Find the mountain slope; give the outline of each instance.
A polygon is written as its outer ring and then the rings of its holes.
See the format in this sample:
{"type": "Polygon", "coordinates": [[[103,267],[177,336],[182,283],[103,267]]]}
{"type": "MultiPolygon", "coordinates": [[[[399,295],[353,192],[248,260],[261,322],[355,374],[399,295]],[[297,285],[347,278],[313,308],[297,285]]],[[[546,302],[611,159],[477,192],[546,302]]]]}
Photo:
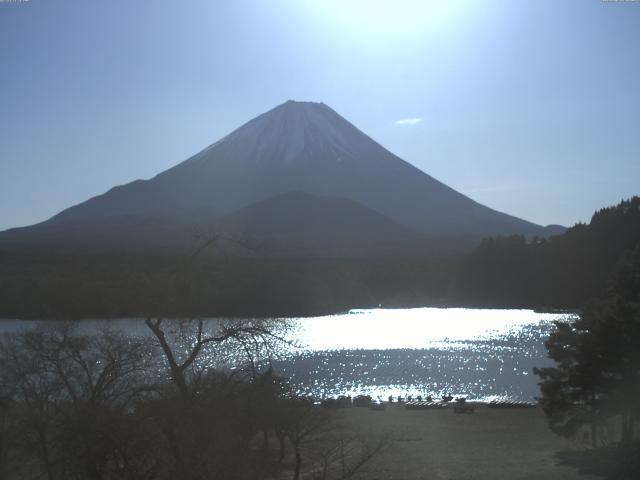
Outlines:
{"type": "Polygon", "coordinates": [[[260,253],[269,254],[344,254],[342,253],[364,255],[389,249],[391,250],[419,244],[420,237],[417,233],[390,220],[382,215],[351,200],[337,197],[322,197],[299,192],[290,192],[285,194],[275,196],[241,209],[226,216],[217,223],[213,230],[252,242],[260,253]]]}
{"type": "MultiPolygon", "coordinates": [[[[140,180],[118,187],[64,211],[42,224],[9,233],[15,242],[28,237],[45,237],[55,224],[58,231],[81,229],[83,224],[99,224],[109,232],[109,224],[117,225],[120,243],[142,234],[134,227],[129,234],[122,225],[155,222],[162,226],[156,235],[152,229],[144,232],[144,237],[155,238],[166,235],[166,231],[191,225],[206,225],[244,207],[291,191],[349,199],[377,212],[397,223],[431,237],[481,236],[515,233],[545,235],[545,228],[486,207],[457,192],[389,152],[323,103],[289,101],[257,117],[187,160],[149,180],[140,180]]],[[[0,233],[0,241],[7,236],[0,233]]]]}

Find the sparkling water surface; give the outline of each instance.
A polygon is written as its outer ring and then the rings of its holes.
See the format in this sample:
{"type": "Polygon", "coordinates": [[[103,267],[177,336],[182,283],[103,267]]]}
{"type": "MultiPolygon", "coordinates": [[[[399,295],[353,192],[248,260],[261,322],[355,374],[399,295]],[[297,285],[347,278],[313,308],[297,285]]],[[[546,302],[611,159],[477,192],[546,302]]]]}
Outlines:
{"type": "Polygon", "coordinates": [[[500,310],[445,308],[353,310],[346,314],[294,320],[297,325],[295,337],[304,346],[285,360],[276,362],[276,367],[296,385],[301,393],[320,398],[347,395],[368,394],[375,398],[431,396],[437,398],[443,395],[464,396],[470,399],[487,400],[498,398],[534,400],[539,392],[533,368],[551,365],[543,345],[556,320],[568,320],[572,315],[564,314],[539,313],[529,310],[500,310]]]}
{"type": "MultiPolygon", "coordinates": [[[[551,365],[543,344],[553,327],[553,321],[573,318],[570,314],[540,313],[529,310],[507,310],[440,308],[427,308],[355,310],[342,314],[319,317],[286,319],[291,326],[287,338],[297,345],[273,361],[274,369],[290,380],[299,393],[319,398],[364,394],[377,398],[430,396],[437,398],[445,394],[483,400],[502,398],[532,400],[540,394],[533,368],[551,365]]],[[[141,319],[87,320],[81,322],[82,328],[91,331],[107,323],[113,328],[135,335],[149,334],[141,319]]],[[[31,327],[35,323],[15,320],[0,320],[0,332],[9,332],[31,327]]]]}

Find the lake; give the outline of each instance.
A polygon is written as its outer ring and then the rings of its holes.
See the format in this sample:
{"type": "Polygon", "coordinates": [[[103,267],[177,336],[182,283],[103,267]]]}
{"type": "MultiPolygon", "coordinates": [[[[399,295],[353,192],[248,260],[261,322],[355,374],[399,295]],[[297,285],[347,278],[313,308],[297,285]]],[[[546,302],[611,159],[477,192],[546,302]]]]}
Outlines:
{"type": "MultiPolygon", "coordinates": [[[[447,394],[481,400],[504,398],[532,401],[539,393],[533,368],[551,365],[543,343],[553,327],[553,321],[573,318],[570,314],[539,313],[528,310],[508,310],[441,308],[351,310],[347,313],[320,317],[289,319],[293,326],[289,338],[300,346],[274,361],[274,368],[292,382],[300,393],[320,398],[364,394],[387,399],[389,395],[436,397],[447,394]]],[[[146,328],[140,319],[108,320],[114,329],[122,329],[132,334],[147,334],[146,328]]],[[[34,323],[15,320],[0,320],[0,332],[14,331],[30,327],[34,323]]],[[[106,321],[89,320],[81,322],[85,328],[92,329],[106,321]]]]}

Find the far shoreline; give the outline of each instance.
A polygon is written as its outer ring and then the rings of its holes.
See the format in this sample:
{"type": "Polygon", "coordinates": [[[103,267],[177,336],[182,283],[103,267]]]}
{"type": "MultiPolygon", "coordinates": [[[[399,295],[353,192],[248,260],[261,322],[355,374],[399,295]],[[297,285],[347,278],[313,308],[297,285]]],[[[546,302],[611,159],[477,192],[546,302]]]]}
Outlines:
{"type": "MultiPolygon", "coordinates": [[[[439,309],[479,310],[486,311],[528,311],[541,314],[557,314],[576,315],[580,313],[580,308],[569,308],[517,306],[510,306],[506,307],[481,305],[481,306],[432,303],[431,304],[403,306],[392,305],[388,306],[384,305],[375,307],[353,307],[348,310],[329,310],[321,312],[281,315],[248,315],[244,316],[236,315],[210,315],[182,316],[174,315],[165,317],[169,319],[205,319],[209,320],[224,319],[234,320],[251,319],[271,319],[278,320],[315,318],[353,314],[359,311],[385,310],[392,311],[396,310],[439,309]]],[[[102,321],[125,320],[143,320],[149,316],[128,315],[117,316],[66,316],[57,314],[47,318],[26,316],[22,317],[8,317],[0,316],[0,322],[11,321],[37,322],[58,321],[102,321]]]]}

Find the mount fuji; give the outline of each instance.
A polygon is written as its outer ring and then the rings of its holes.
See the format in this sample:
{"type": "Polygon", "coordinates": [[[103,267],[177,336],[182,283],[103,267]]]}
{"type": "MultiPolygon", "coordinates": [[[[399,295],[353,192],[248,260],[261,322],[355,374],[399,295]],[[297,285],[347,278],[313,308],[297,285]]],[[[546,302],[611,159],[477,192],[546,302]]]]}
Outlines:
{"type": "Polygon", "coordinates": [[[296,237],[299,245],[315,242],[344,243],[397,243],[399,239],[472,238],[502,234],[547,235],[561,231],[561,227],[544,227],[488,208],[445,185],[387,150],[323,103],[288,101],[250,121],[190,158],[148,180],[139,180],[117,187],[61,212],[45,222],[0,233],[0,245],[93,245],[118,249],[133,245],[144,247],[159,246],[186,242],[193,227],[244,234],[286,242],[296,237]]]}

